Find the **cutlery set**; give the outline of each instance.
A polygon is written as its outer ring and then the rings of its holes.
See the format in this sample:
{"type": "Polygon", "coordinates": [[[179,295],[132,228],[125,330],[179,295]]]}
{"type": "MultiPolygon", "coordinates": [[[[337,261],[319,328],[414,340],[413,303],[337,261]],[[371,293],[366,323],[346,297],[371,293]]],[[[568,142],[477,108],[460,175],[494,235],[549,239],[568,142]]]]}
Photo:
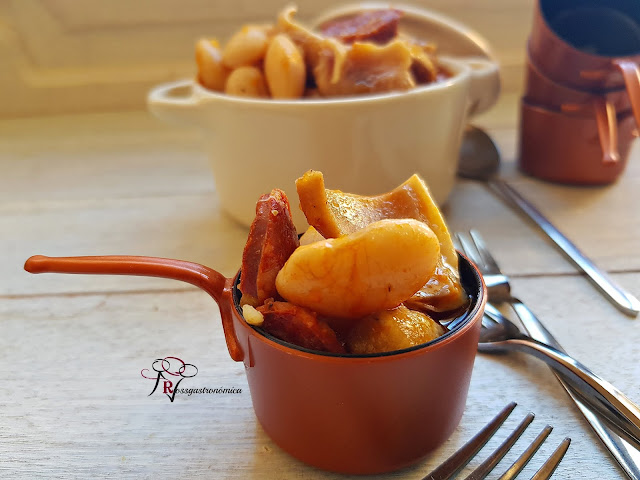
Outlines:
{"type": "MultiPolygon", "coordinates": [[[[614,386],[591,371],[583,364],[567,354],[557,341],[527,306],[512,295],[508,277],[503,274],[478,232],[472,231],[466,233],[457,233],[455,237],[458,249],[477,265],[483,275],[489,295],[489,302],[486,306],[478,348],[480,352],[520,351],[531,354],[544,361],[551,367],[559,381],[627,476],[633,480],[640,480],[640,408],[614,386]],[[508,318],[501,310],[508,306],[522,324],[523,330],[508,318]]],[[[451,478],[438,476],[427,476],[426,479],[451,478]]]]}

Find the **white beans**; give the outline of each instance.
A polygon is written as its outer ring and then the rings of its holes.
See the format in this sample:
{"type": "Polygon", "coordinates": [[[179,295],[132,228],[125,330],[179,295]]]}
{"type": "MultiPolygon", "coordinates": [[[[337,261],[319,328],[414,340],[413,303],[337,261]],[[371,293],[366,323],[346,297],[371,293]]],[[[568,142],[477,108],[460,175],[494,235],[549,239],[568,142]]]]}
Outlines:
{"type": "Polygon", "coordinates": [[[251,66],[242,66],[233,70],[227,79],[225,89],[225,93],[232,95],[256,97],[268,97],[268,88],[263,73],[259,68],[251,66]]]}
{"type": "Polygon", "coordinates": [[[264,70],[267,83],[270,91],[273,98],[300,98],[304,93],[306,78],[306,68],[301,50],[296,45],[286,34],[278,34],[270,41],[264,60],[264,70]]]}
{"type": "Polygon", "coordinates": [[[268,36],[266,28],[261,26],[249,25],[245,25],[242,29],[237,32],[230,38],[223,51],[223,61],[225,65],[231,68],[236,68],[242,66],[249,66],[254,65],[263,59],[268,45],[268,36]]]}
{"type": "Polygon", "coordinates": [[[198,81],[205,87],[217,91],[223,91],[225,86],[226,81],[230,71],[222,62],[222,53],[217,40],[209,39],[201,39],[196,44],[196,61],[198,68],[198,81]]]}
{"type": "Polygon", "coordinates": [[[361,318],[370,314],[397,307],[425,284],[433,274],[440,256],[440,245],[437,235],[424,223],[414,219],[383,219],[345,236],[314,242],[296,249],[277,274],[276,285],[278,293],[289,302],[304,307],[331,318],[361,318]]]}
{"type": "Polygon", "coordinates": [[[292,18],[297,8],[288,6],[281,12],[275,24],[246,24],[236,31],[222,46],[213,40],[201,40],[196,44],[197,80],[206,89],[239,95],[285,99],[318,98],[410,90],[417,85],[438,80],[440,73],[433,46],[413,42],[410,38],[396,33],[399,11],[382,9],[364,23],[359,15],[337,28],[333,25],[324,33],[312,31],[292,18]],[[377,44],[381,33],[386,36],[383,43],[377,44]],[[246,67],[258,68],[261,76],[254,70],[246,70],[246,67]],[[351,43],[350,38],[358,39],[351,43]]]}

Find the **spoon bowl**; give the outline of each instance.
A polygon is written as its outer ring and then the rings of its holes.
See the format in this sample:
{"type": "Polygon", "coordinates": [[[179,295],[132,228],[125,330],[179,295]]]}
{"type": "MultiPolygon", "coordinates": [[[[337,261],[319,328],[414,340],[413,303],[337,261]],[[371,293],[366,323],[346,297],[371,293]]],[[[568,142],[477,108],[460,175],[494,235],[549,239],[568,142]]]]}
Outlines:
{"type": "Polygon", "coordinates": [[[459,159],[457,174],[459,177],[477,180],[487,181],[497,173],[499,169],[501,156],[498,148],[490,136],[483,130],[475,126],[469,125],[465,129],[459,159]]]}

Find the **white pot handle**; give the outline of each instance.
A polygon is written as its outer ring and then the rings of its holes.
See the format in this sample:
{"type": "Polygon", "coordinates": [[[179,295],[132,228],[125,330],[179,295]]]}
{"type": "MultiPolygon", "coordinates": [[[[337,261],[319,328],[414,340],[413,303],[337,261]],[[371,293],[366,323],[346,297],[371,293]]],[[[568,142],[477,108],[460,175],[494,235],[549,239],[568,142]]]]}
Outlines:
{"type": "Polygon", "coordinates": [[[501,86],[499,66],[496,62],[486,58],[478,57],[455,57],[456,60],[464,64],[470,69],[471,79],[470,93],[469,94],[470,104],[468,113],[470,117],[482,113],[495,104],[500,92],[501,86]]]}
{"type": "Polygon", "coordinates": [[[200,126],[201,109],[199,107],[202,100],[194,88],[194,80],[181,80],[160,85],[152,89],[147,96],[147,106],[152,113],[161,119],[169,122],[184,125],[200,126]]]}

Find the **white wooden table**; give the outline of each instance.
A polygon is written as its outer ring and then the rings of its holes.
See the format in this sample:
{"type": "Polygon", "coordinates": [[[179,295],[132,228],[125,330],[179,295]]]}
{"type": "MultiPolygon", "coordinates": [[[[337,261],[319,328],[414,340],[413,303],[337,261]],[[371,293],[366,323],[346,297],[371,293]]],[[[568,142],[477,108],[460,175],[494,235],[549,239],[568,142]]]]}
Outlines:
{"type": "MultiPolygon", "coordinates": [[[[344,477],[315,470],[289,457],[271,442],[255,419],[242,364],[231,361],[225,347],[216,306],[204,291],[169,280],[129,277],[53,275],[32,276],[21,269],[26,258],[34,254],[63,255],[136,254],[185,259],[209,265],[230,276],[238,268],[247,230],[228,219],[217,208],[214,182],[196,132],[164,125],[144,112],[117,113],[8,120],[0,122],[0,345],[3,375],[0,402],[0,476],[19,478],[233,478],[336,479],[344,477]],[[199,371],[190,386],[238,389],[241,393],[180,396],[173,403],[157,392],[149,397],[154,383],[139,374],[156,359],[172,355],[196,365],[199,371]]],[[[513,290],[537,313],[568,351],[640,402],[640,323],[616,311],[531,224],[504,205],[481,184],[460,180],[444,212],[452,230],[479,229],[513,281],[513,290]]],[[[485,450],[497,445],[528,411],[536,412],[536,419],[516,446],[522,449],[548,422],[556,428],[527,468],[528,478],[566,435],[574,440],[555,478],[622,478],[622,474],[545,365],[525,355],[477,356],[466,412],[452,438],[419,466],[378,478],[420,479],[472,435],[510,400],[520,404],[485,450]]],[[[575,188],[548,184],[521,176],[515,167],[517,131],[515,98],[506,98],[492,114],[480,120],[500,144],[504,156],[503,175],[612,276],[635,295],[640,297],[640,151],[635,148],[629,167],[617,184],[604,188],[575,188]]],[[[494,470],[493,479],[515,458],[515,450],[494,470]]]]}

